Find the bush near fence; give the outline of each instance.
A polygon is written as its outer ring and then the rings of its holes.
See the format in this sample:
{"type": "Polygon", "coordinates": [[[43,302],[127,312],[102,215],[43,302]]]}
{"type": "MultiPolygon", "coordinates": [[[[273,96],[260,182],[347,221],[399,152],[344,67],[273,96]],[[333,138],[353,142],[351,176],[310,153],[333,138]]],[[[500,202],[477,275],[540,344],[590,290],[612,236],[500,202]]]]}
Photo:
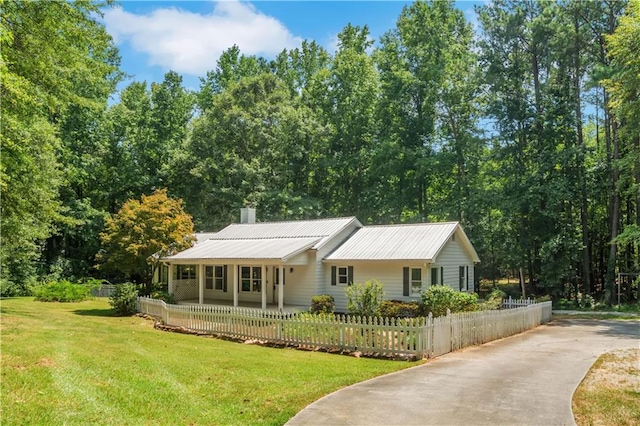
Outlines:
{"type": "Polygon", "coordinates": [[[465,347],[484,343],[523,332],[551,319],[551,302],[536,303],[532,301],[504,300],[504,310],[464,312],[439,317],[399,318],[364,317],[344,315],[315,315],[307,313],[284,313],[255,309],[208,305],[170,305],[161,300],[139,297],[138,302],[138,312],[161,318],[165,325],[181,327],[195,331],[244,340],[256,340],[306,348],[333,350],[359,351],[366,355],[425,358],[433,357],[465,347]]]}

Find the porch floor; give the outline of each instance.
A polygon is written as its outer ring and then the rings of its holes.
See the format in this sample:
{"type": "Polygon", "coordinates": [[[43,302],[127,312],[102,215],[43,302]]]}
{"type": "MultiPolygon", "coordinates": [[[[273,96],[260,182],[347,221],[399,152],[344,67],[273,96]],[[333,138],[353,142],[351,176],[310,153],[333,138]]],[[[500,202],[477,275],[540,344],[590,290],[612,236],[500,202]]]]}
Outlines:
{"type": "MultiPolygon", "coordinates": [[[[203,302],[204,305],[233,306],[233,301],[231,300],[211,299],[205,298],[203,302]]],[[[290,313],[308,311],[309,307],[300,305],[285,305],[283,307],[283,312],[290,313]]],[[[238,301],[238,307],[242,308],[261,309],[262,305],[260,302],[244,302],[238,301]]],[[[199,305],[198,299],[185,299],[185,300],[176,301],[178,305],[199,305]]],[[[277,304],[267,304],[267,310],[279,311],[277,304]]]]}

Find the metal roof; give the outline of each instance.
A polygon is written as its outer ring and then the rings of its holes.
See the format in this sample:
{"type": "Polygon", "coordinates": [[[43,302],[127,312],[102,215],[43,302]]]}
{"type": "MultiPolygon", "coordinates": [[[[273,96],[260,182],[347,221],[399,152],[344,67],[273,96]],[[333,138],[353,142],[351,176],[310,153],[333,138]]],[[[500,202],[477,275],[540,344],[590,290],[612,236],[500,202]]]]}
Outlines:
{"type": "Polygon", "coordinates": [[[380,226],[368,226],[360,229],[325,259],[330,261],[351,260],[429,260],[433,261],[449,239],[456,232],[461,237],[462,243],[469,251],[474,262],[479,262],[478,256],[458,222],[443,222],[439,223],[408,224],[380,226]]]}
{"type": "Polygon", "coordinates": [[[196,239],[195,243],[198,244],[210,239],[216,235],[216,233],[214,232],[203,232],[199,233],[195,233],[194,235],[196,239]]]}
{"type": "Polygon", "coordinates": [[[294,256],[310,248],[319,241],[319,238],[313,237],[311,238],[274,238],[252,239],[209,239],[175,255],[164,258],[166,260],[193,260],[216,259],[275,259],[285,261],[294,256]]]}
{"type": "Polygon", "coordinates": [[[280,238],[314,238],[318,239],[317,243],[312,248],[319,248],[326,241],[342,230],[354,221],[360,226],[360,222],[354,217],[348,217],[344,218],[339,218],[293,221],[252,223],[250,224],[231,224],[214,235],[214,239],[219,240],[246,240],[280,238]]]}

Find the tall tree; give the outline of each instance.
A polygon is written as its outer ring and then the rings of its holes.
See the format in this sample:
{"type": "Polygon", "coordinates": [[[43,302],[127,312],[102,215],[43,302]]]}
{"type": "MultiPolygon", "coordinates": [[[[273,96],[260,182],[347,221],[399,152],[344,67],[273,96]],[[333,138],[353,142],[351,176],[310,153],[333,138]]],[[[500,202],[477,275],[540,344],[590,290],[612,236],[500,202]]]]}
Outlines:
{"type": "Polygon", "coordinates": [[[7,1],[2,3],[0,85],[2,128],[0,135],[3,152],[0,174],[0,188],[2,192],[2,220],[3,239],[0,250],[3,280],[11,279],[23,288],[35,272],[35,260],[39,257],[41,243],[55,231],[54,223],[62,221],[61,205],[58,193],[62,182],[58,154],[62,147],[59,137],[59,126],[71,112],[70,106],[92,110],[104,108],[108,96],[118,75],[118,59],[116,50],[100,19],[101,4],[90,2],[60,2],[56,1],[26,2],[7,1]]]}
{"type": "MultiPolygon", "coordinates": [[[[461,57],[468,54],[470,29],[461,11],[455,8],[450,1],[420,1],[403,8],[395,28],[381,37],[381,45],[376,52],[376,60],[381,76],[382,91],[379,110],[380,146],[375,160],[379,167],[379,193],[389,210],[381,214],[385,220],[426,219],[432,214],[431,207],[435,203],[427,198],[434,179],[438,107],[448,74],[453,66],[453,61],[464,61],[461,57]]],[[[453,109],[453,102],[448,106],[453,109]]]]}

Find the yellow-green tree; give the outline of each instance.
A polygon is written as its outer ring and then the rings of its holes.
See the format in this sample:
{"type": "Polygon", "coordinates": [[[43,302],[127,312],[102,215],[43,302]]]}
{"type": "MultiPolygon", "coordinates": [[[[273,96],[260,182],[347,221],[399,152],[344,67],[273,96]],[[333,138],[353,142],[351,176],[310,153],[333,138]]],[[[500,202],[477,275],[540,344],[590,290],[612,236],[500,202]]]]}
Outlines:
{"type": "Polygon", "coordinates": [[[132,280],[143,281],[149,286],[154,273],[162,257],[190,247],[195,240],[193,223],[191,216],[184,211],[181,198],[177,200],[169,197],[166,189],[156,190],[151,196],[142,195],[141,200],[132,199],[124,203],[120,210],[112,218],[107,218],[104,230],[100,235],[103,249],[98,257],[101,262],[100,268],[108,272],[122,273],[129,276],[132,280]]]}

